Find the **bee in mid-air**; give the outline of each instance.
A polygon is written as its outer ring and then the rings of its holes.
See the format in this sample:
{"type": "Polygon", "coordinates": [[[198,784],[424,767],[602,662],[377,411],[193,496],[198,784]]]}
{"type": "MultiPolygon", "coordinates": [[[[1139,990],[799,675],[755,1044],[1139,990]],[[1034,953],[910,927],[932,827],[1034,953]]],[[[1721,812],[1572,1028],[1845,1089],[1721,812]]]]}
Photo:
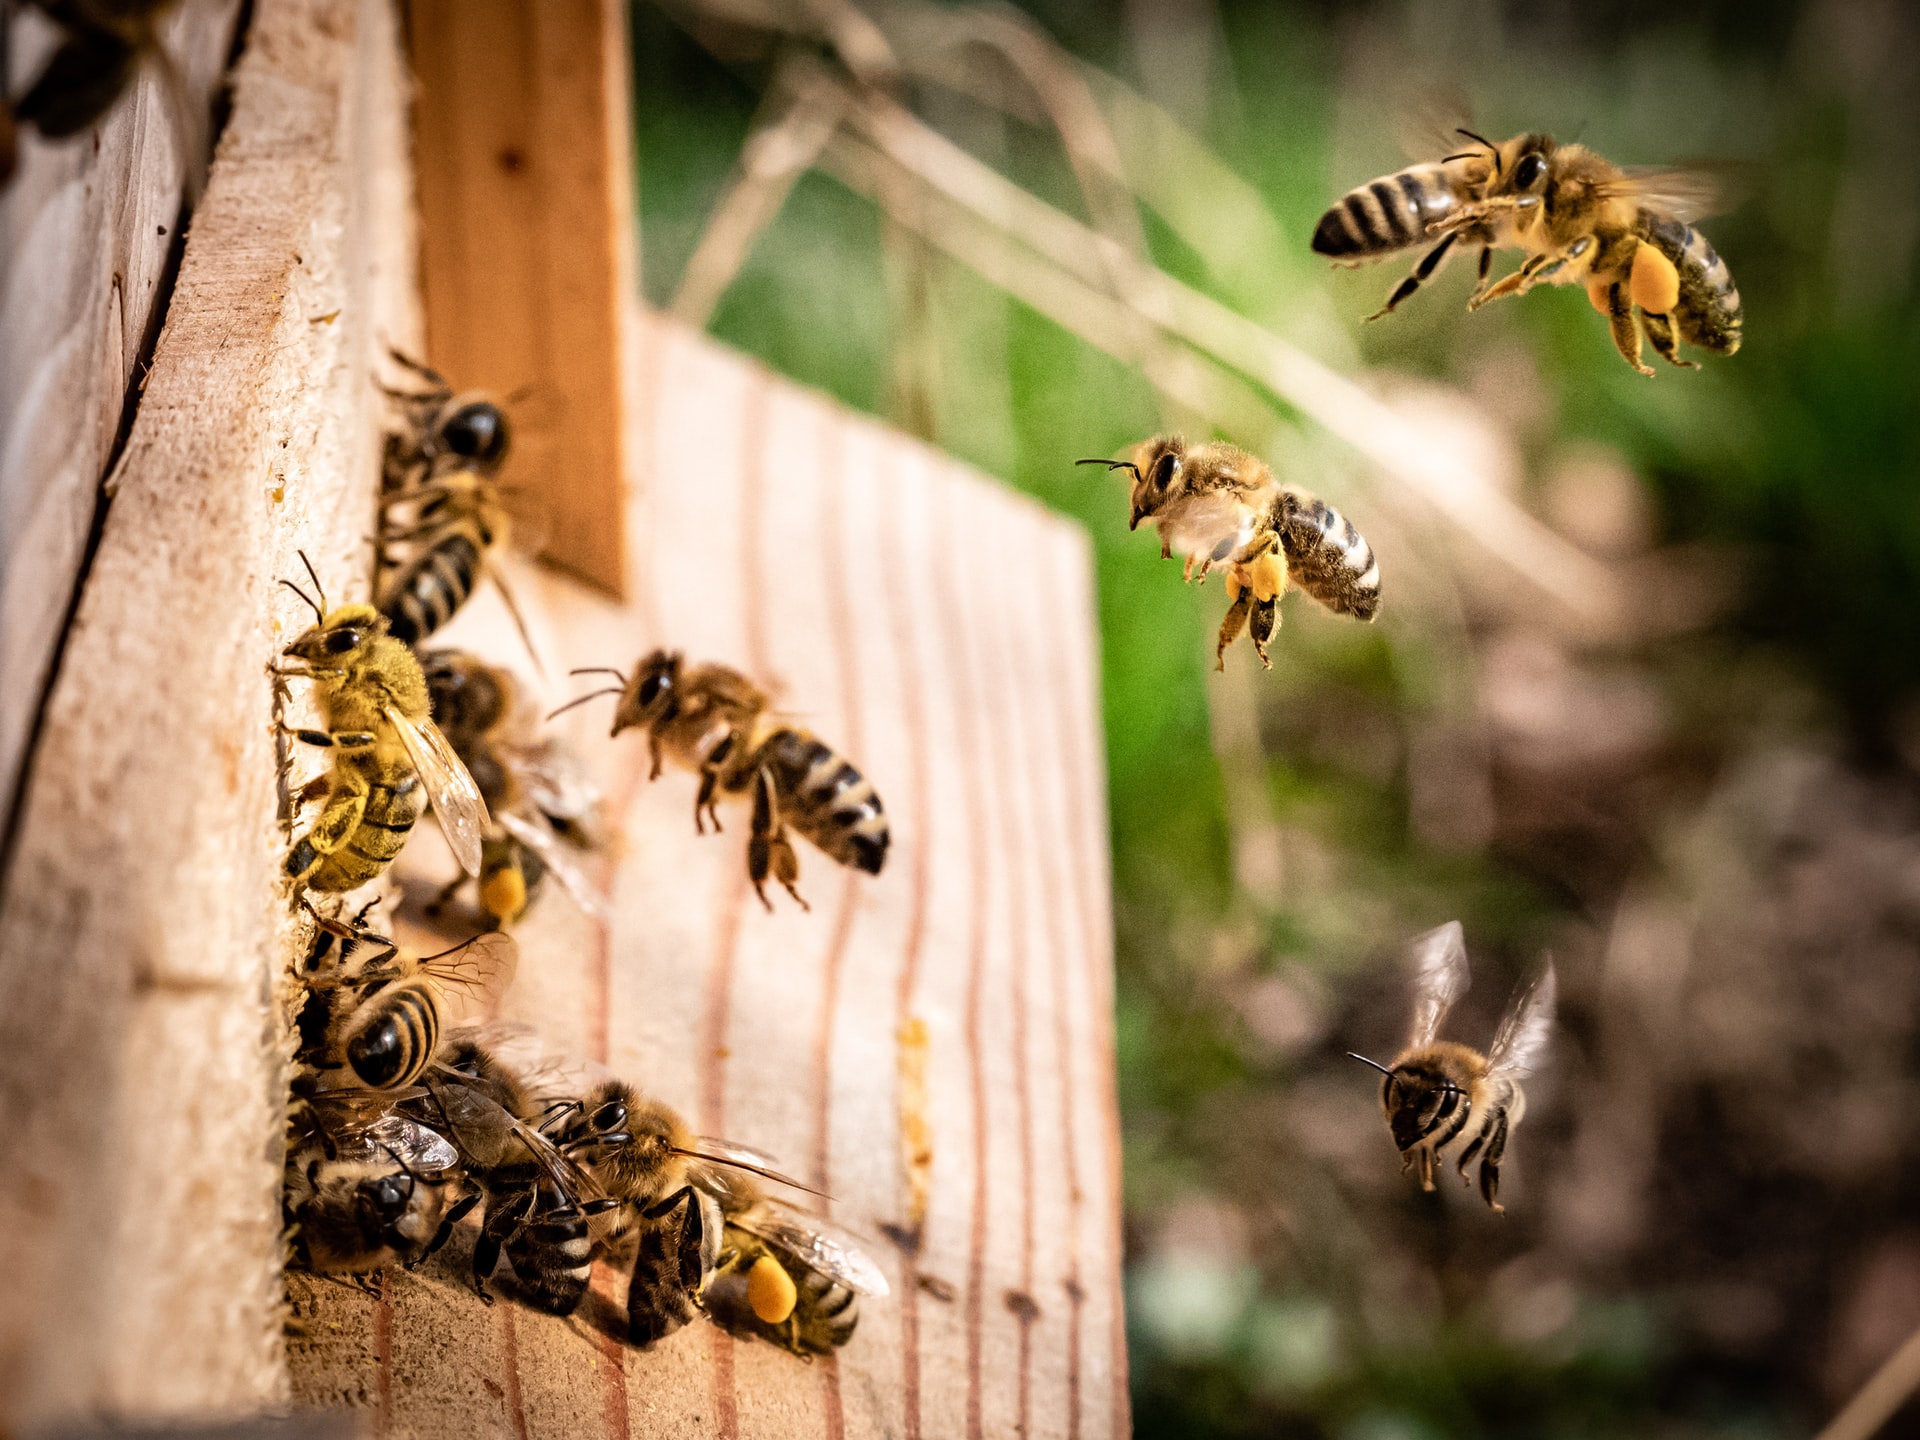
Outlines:
{"type": "MultiPolygon", "coordinates": [[[[466,765],[487,804],[493,825],[484,840],[478,884],[481,909],[495,926],[511,924],[523,915],[549,873],[589,916],[605,916],[605,901],[574,857],[600,848],[602,793],[578,757],[558,736],[533,734],[536,717],[521,698],[512,674],[464,651],[436,650],[420,654],[436,723],[466,765]]],[[[468,881],[463,875],[449,885],[432,907],[443,907],[468,881]]]]}
{"type": "Polygon", "coordinates": [[[365,1276],[397,1263],[411,1268],[434,1252],[479,1197],[467,1187],[455,1148],[441,1135],[416,1121],[385,1111],[382,1102],[366,1103],[349,1091],[304,1104],[294,1118],[289,1144],[284,1203],[296,1262],[314,1273],[365,1276]]]}
{"type": "Polygon", "coordinates": [[[1414,1017],[1406,1046],[1389,1068],[1358,1054],[1353,1056],[1383,1072],[1381,1104],[1405,1169],[1415,1169],[1423,1189],[1432,1191],[1434,1166],[1447,1146],[1461,1140],[1456,1171],[1466,1180],[1467,1167],[1478,1157],[1480,1192],[1490,1208],[1498,1213],[1499,1168],[1511,1134],[1525,1115],[1525,1097],[1519,1082],[1541,1064],[1553,1025],[1557,982],[1550,962],[1516,994],[1498,1028],[1491,1050],[1484,1054],[1465,1045],[1435,1038],[1447,1014],[1469,986],[1469,972],[1462,927],[1456,920],[1422,936],[1413,943],[1415,978],[1414,1017]]]}
{"type": "Polygon", "coordinates": [[[647,729],[654,779],[660,775],[665,755],[701,776],[695,804],[696,830],[703,834],[707,817],[720,829],[716,800],[719,794],[751,797],[752,815],[748,850],[748,873],[763,904],[772,909],[763,885],[770,874],[806,909],[796,889],[799,861],[785,832],[788,824],[837,862],[876,875],[881,873],[891,838],[887,820],[876,789],[853,764],[809,732],[776,717],[767,693],[741,673],[716,663],[685,667],[680,653],[656,650],[641,660],[630,679],[611,668],[574,671],[612,675],[621,683],[577,698],[561,710],[607,694],[619,696],[611,734],[639,726],[647,729]]]}
{"type": "Polygon", "coordinates": [[[302,1041],[297,1058],[312,1077],[312,1089],[323,1090],[343,1081],[373,1091],[395,1091],[414,1085],[434,1060],[453,991],[477,1000],[499,994],[510,982],[518,960],[513,939],[500,933],[482,934],[434,955],[419,957],[357,923],[344,924],[315,915],[318,937],[300,977],[308,992],[296,1024],[302,1041]]]}
{"type": "Polygon", "coordinates": [[[507,452],[510,430],[503,410],[478,393],[457,394],[440,374],[394,351],[394,358],[426,379],[432,387],[424,391],[387,390],[401,410],[402,426],[388,434],[384,456],[378,605],[396,638],[415,645],[447,623],[476,589],[483,575],[490,575],[531,653],[532,646],[521,611],[491,555],[508,542],[513,522],[497,474],[507,452]]]}
{"type": "Polygon", "coordinates": [[[1463,130],[1475,148],[1371,182],[1355,190],[1326,212],[1314,234],[1313,249],[1341,261],[1378,258],[1408,246],[1436,242],[1373,318],[1392,310],[1430,276],[1456,241],[1481,246],[1481,279],[1468,308],[1545,284],[1583,284],[1594,308],[1607,317],[1616,348],[1644,376],[1655,372],[1641,360],[1642,334],[1671,365],[1695,368],[1678,354],[1680,341],[1726,356],[1738,351],[1743,315],[1739,295],[1726,264],[1688,221],[1710,211],[1716,188],[1710,177],[1683,170],[1633,170],[1615,165],[1582,145],[1560,145],[1547,135],[1525,134],[1497,143],[1463,130]],[[1487,277],[1493,248],[1518,248],[1527,254],[1519,269],[1489,287],[1487,277]]]}
{"type": "MultiPolygon", "coordinates": [[[[334,751],[330,770],[297,793],[299,803],[324,798],[324,808],[309,829],[294,840],[285,870],[311,890],[350,891],[378,877],[397,855],[427,802],[464,871],[477,876],[489,821],[484,800],[462,761],[432,721],[425,677],[411,649],[387,633],[387,621],[371,606],[351,604],[328,610],[322,590],[316,599],[285,580],[281,581],[315,609],[316,623],[282,652],[303,665],[275,673],[310,679],[327,728],[291,731],[299,741],[334,751]]],[[[319,582],[309,562],[308,572],[319,592],[319,582]]]]}
{"type": "Polygon", "coordinates": [[[1173,434],[1142,441],[1129,461],[1090,459],[1077,461],[1132,473],[1130,530],[1147,521],[1160,532],[1162,558],[1183,557],[1183,578],[1202,581],[1215,564],[1226,567],[1229,607],[1217,637],[1216,665],[1223,669],[1225,648],[1246,628],[1265,667],[1272,668],[1266,648],[1280,622],[1279,599],[1290,582],[1331,611],[1371,623],[1381,603],[1379,567],[1369,544],[1340,512],[1301,488],[1281,485],[1265,462],[1237,447],[1217,441],[1192,445],[1173,434]]]}
{"type": "MultiPolygon", "coordinates": [[[[11,106],[19,123],[33,127],[50,140],[74,136],[101,120],[129,87],[144,61],[154,63],[167,98],[179,120],[192,108],[179,69],[159,39],[158,26],[174,0],[34,0],[35,6],[60,28],[63,37],[34,82],[11,106]]],[[[204,128],[196,124],[182,129],[177,137],[185,145],[204,128]]]]}

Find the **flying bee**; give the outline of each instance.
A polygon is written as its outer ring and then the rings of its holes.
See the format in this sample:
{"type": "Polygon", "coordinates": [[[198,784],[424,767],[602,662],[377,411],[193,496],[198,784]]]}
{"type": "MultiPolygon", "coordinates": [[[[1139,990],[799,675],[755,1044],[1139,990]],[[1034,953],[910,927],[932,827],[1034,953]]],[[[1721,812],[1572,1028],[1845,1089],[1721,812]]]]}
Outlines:
{"type": "Polygon", "coordinates": [[[310,597],[290,581],[281,581],[315,610],[316,623],[282,652],[304,666],[275,673],[310,679],[327,728],[290,732],[303,743],[334,750],[332,768],[296,793],[299,803],[324,798],[324,808],[309,829],[295,839],[284,868],[308,889],[334,892],[354,889],[378,877],[397,855],[427,802],[460,864],[469,875],[480,872],[482,838],[490,827],[485,802],[467,769],[430,717],[426,680],[410,648],[387,633],[387,621],[371,606],[350,604],[329,610],[310,562],[306,565],[319,597],[310,597]]]}
{"type": "Polygon", "coordinates": [[[351,1100],[350,1094],[337,1092],[325,1102],[316,1101],[302,1108],[290,1138],[284,1198],[296,1262],[313,1273],[366,1275],[397,1263],[411,1268],[435,1251],[479,1196],[468,1192],[454,1147],[426,1125],[384,1110],[384,1099],[359,1109],[380,1111],[369,1124],[336,1110],[337,1103],[351,1100]]]}
{"type": "MultiPolygon", "coordinates": [[[[549,873],[589,916],[605,916],[606,901],[573,857],[600,846],[602,793],[576,754],[557,737],[532,733],[537,719],[523,700],[513,674],[461,650],[435,650],[421,654],[435,721],[468,768],[488,806],[493,825],[484,840],[478,886],[481,909],[496,927],[518,921],[549,873]]],[[[432,907],[443,907],[468,881],[464,875],[451,882],[432,907]]]]}
{"type": "Polygon", "coordinates": [[[879,795],[856,767],[815,736],[772,715],[769,695],[741,673],[716,663],[685,668],[680,653],[656,650],[641,660],[630,679],[612,669],[579,670],[573,673],[613,675],[620,683],[579,697],[553,714],[604,695],[619,696],[611,733],[642,726],[647,730],[654,779],[661,774],[664,756],[701,776],[694,809],[697,833],[704,833],[706,817],[720,830],[716,799],[721,794],[751,798],[748,872],[762,904],[772,910],[763,885],[770,874],[806,909],[796,887],[799,860],[785,832],[788,824],[838,863],[876,875],[882,871],[891,835],[879,795]]]}
{"type": "Polygon", "coordinates": [[[1643,376],[1656,373],[1641,361],[1643,335],[1663,359],[1678,367],[1697,368],[1678,354],[1680,341],[1723,355],[1734,355],[1741,342],[1742,306],[1729,269],[1689,221],[1710,212],[1717,197],[1715,181],[1699,172],[1621,168],[1581,145],[1561,145],[1545,134],[1523,134],[1498,144],[1461,130],[1476,148],[1429,166],[1417,166],[1354,191],[1324,215],[1313,246],[1323,254],[1369,258],[1412,244],[1438,239],[1378,314],[1384,314],[1414,292],[1458,239],[1482,246],[1481,282],[1469,302],[1470,309],[1541,284],[1582,284],[1593,307],[1607,317],[1616,349],[1643,376]],[[1518,270],[1490,286],[1485,282],[1493,248],[1516,248],[1527,255],[1518,270]],[[1416,199],[1444,189],[1445,201],[1416,199]]]}
{"type": "Polygon", "coordinates": [[[98,123],[129,88],[143,63],[153,63],[178,127],[177,138],[187,150],[204,128],[194,120],[184,78],[160,39],[158,27],[174,0],[34,0],[35,6],[61,29],[62,39],[33,83],[11,106],[19,123],[33,126],[47,139],[65,139],[98,123]]]}
{"type": "Polygon", "coordinates": [[[491,477],[499,470],[510,447],[511,428],[504,410],[482,391],[457,392],[440,372],[390,347],[389,354],[394,361],[426,383],[423,389],[382,388],[400,412],[402,427],[388,432],[383,453],[383,489],[390,493],[411,489],[435,474],[451,470],[468,470],[491,477]]]}
{"type": "Polygon", "coordinates": [[[387,390],[401,411],[401,427],[388,433],[384,455],[379,554],[378,608],[387,616],[393,635],[415,645],[447,623],[476,589],[483,575],[491,577],[530,653],[534,651],[521,610],[492,557],[508,543],[516,527],[497,473],[508,451],[510,427],[500,406],[477,392],[456,393],[439,373],[393,350],[394,359],[430,382],[427,391],[387,390]]]}
{"type": "Polygon", "coordinates": [[[1405,1170],[1414,1169],[1424,1190],[1434,1190],[1434,1165],[1449,1144],[1462,1139],[1456,1170],[1465,1182],[1469,1165],[1479,1157],[1479,1190],[1490,1208],[1498,1213],[1499,1168],[1511,1134],[1525,1114],[1525,1097],[1519,1082],[1540,1065],[1552,1030],[1557,983],[1550,963],[1512,998],[1488,1054],[1436,1037],[1446,1015],[1468,988],[1469,974],[1462,927],[1456,920],[1423,935],[1414,942],[1415,993],[1414,1016],[1407,1044],[1390,1068],[1358,1055],[1352,1056],[1383,1072],[1381,1104],[1405,1170]]]}
{"type": "Polygon", "coordinates": [[[1132,473],[1130,530],[1147,521],[1161,533],[1161,558],[1183,557],[1183,579],[1203,582],[1214,565],[1225,565],[1230,606],[1217,636],[1216,666],[1223,669],[1225,648],[1246,628],[1264,666],[1271,668],[1266,649],[1280,622],[1279,599],[1289,582],[1332,611],[1371,623],[1381,603],[1379,567],[1370,546],[1341,513],[1301,488],[1281,485],[1265,462],[1233,445],[1211,442],[1191,446],[1177,434],[1142,441],[1129,461],[1079,460],[1132,473]]]}
{"type": "Polygon", "coordinates": [[[297,1022],[302,1044],[297,1059],[311,1071],[318,1091],[348,1071],[367,1090],[392,1092],[414,1085],[434,1060],[452,992],[476,998],[499,994],[510,982],[518,961],[513,939],[497,933],[479,935],[437,954],[419,957],[355,923],[347,926],[315,915],[321,942],[316,944],[301,977],[308,992],[297,1022]]]}

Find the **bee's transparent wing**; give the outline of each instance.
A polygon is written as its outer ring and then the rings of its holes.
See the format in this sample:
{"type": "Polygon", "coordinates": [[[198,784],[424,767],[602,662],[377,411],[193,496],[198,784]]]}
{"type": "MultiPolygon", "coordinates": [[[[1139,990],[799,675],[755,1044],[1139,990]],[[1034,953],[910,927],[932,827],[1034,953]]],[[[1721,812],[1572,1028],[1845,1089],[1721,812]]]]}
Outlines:
{"type": "Polygon", "coordinates": [[[1511,1078],[1522,1078],[1538,1068],[1544,1057],[1552,1030],[1557,994],[1557,981],[1553,965],[1548,961],[1543,968],[1513,999],[1499,1027],[1489,1055],[1490,1073],[1511,1078]]]}
{"type": "Polygon", "coordinates": [[[397,730],[424,785],[434,815],[463,871],[477,877],[481,869],[482,839],[490,824],[485,800],[467,768],[444,735],[431,720],[413,722],[392,705],[383,712],[397,730]]]}
{"type": "Polygon", "coordinates": [[[503,811],[494,818],[517,840],[535,853],[545,865],[548,871],[585,914],[597,921],[605,921],[610,917],[606,898],[575,862],[568,849],[543,818],[503,811]]]}
{"type": "Polygon", "coordinates": [[[578,1099],[599,1084],[612,1078],[611,1072],[589,1060],[564,1054],[548,1045],[535,1029],[521,1022],[494,1020],[463,1025],[447,1033],[448,1042],[469,1041],[483,1048],[512,1075],[535,1104],[545,1106],[555,1102],[578,1099]]]}
{"type": "Polygon", "coordinates": [[[500,747],[510,755],[513,769],[533,807],[557,822],[563,822],[581,831],[587,845],[597,843],[605,797],[601,787],[579,755],[557,737],[545,736],[535,743],[500,747]]]}
{"type": "Polygon", "coordinates": [[[702,1186],[722,1196],[751,1194],[751,1186],[744,1191],[729,1181],[722,1166],[745,1172],[794,1189],[817,1195],[821,1192],[778,1169],[778,1160],[768,1152],[717,1137],[698,1136],[692,1149],[684,1153],[692,1161],[702,1186]]]}
{"type": "Polygon", "coordinates": [[[1610,193],[1630,199],[1646,209],[1689,223],[1726,211],[1738,203],[1743,185],[1735,166],[1702,164],[1678,167],[1623,167],[1624,179],[1607,188],[1610,193]]]}
{"type": "Polygon", "coordinates": [[[1469,972],[1462,925],[1457,921],[1451,921],[1414,939],[1411,949],[1414,972],[1414,995],[1413,1018],[1408,1041],[1409,1049],[1433,1042],[1446,1015],[1469,988],[1469,972]]]}
{"type": "MultiPolygon", "coordinates": [[[[368,1153],[353,1158],[373,1159],[382,1154],[389,1155],[411,1172],[430,1172],[450,1170],[459,1165],[458,1153],[453,1145],[436,1131],[404,1116],[390,1113],[363,1131],[357,1139],[360,1147],[368,1153]]],[[[342,1146],[342,1155],[346,1156],[346,1147],[342,1146]]]]}
{"type": "Polygon", "coordinates": [[[728,1222],[786,1251],[810,1268],[869,1296],[884,1297],[890,1294],[890,1284],[878,1265],[838,1228],[815,1218],[789,1218],[770,1206],[760,1206],[745,1215],[731,1218],[728,1222]]]}
{"type": "Polygon", "coordinates": [[[501,1164],[520,1163],[522,1157],[501,1153],[504,1147],[493,1142],[493,1135],[507,1135],[544,1170],[559,1194],[568,1201],[600,1197],[600,1189],[592,1177],[531,1125],[526,1124],[491,1098],[466,1085],[459,1073],[437,1066],[443,1073],[428,1086],[430,1104],[425,1112],[443,1120],[447,1137],[485,1170],[501,1164]]]}
{"type": "Polygon", "coordinates": [[[459,991],[475,1001],[484,1001],[502,994],[510,984],[517,970],[519,954],[517,943],[505,932],[482,932],[449,949],[422,959],[421,967],[442,989],[459,991]]]}

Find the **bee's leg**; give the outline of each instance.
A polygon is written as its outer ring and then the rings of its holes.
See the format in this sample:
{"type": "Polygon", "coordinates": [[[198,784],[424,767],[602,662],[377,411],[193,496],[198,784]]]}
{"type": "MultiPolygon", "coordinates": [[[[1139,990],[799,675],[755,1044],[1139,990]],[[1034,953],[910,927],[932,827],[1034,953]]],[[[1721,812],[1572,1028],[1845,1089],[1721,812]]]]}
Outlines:
{"type": "Polygon", "coordinates": [[[290,797],[292,805],[296,810],[327,794],[331,787],[332,777],[330,771],[315,777],[294,791],[290,797]]]}
{"type": "Polygon", "coordinates": [[[1607,287],[1605,296],[1611,333],[1617,349],[1632,367],[1643,376],[1652,377],[1657,373],[1641,359],[1642,342],[1640,329],[1634,313],[1634,308],[1623,285],[1616,282],[1607,287]]]}
{"type": "Polygon", "coordinates": [[[797,856],[786,837],[771,773],[763,766],[755,775],[752,825],[748,850],[749,874],[762,904],[771,912],[772,906],[764,891],[764,882],[770,872],[805,911],[810,909],[795,887],[798,875],[797,856]]]}
{"type": "Polygon", "coordinates": [[[1552,255],[1543,253],[1529,258],[1520,268],[1508,275],[1488,289],[1477,293],[1469,302],[1469,310],[1475,310],[1495,300],[1513,295],[1523,294],[1541,279],[1552,276],[1569,261],[1571,255],[1552,255]]]}
{"type": "Polygon", "coordinates": [[[1502,1214],[1505,1208],[1498,1203],[1499,1165],[1503,1156],[1509,1128],[1507,1113],[1502,1109],[1494,1123],[1479,1173],[1480,1191],[1491,1210],[1502,1214]]]}
{"type": "MultiPolygon", "coordinates": [[[[1201,559],[1197,575],[1193,577],[1198,583],[1203,584],[1213,565],[1228,561],[1232,555],[1235,547],[1231,536],[1217,544],[1210,554],[1201,559]]],[[[1191,556],[1187,565],[1192,566],[1191,556]]]]}
{"type": "Polygon", "coordinates": [[[1435,1189],[1434,1178],[1434,1153],[1431,1148],[1423,1145],[1417,1152],[1418,1158],[1418,1177],[1422,1191],[1431,1192],[1435,1189]]]}
{"type": "Polygon", "coordinates": [[[530,1211],[538,1197],[537,1190],[529,1193],[526,1205],[521,1207],[518,1195],[490,1197],[484,1216],[480,1235],[476,1239],[472,1260],[474,1286],[481,1299],[490,1306],[494,1299],[487,1290],[486,1283],[496,1269],[504,1246],[521,1228],[524,1217],[518,1212],[523,1208],[530,1211]]]}
{"type": "MultiPolygon", "coordinates": [[[[395,347],[388,346],[389,355],[396,363],[420,376],[434,386],[437,393],[436,398],[443,400],[451,397],[454,393],[448,381],[440,373],[423,362],[415,359],[395,347]]],[[[397,394],[413,398],[413,392],[396,392],[389,390],[389,394],[397,394]]]]}
{"type": "Polygon", "coordinates": [[[1469,309],[1475,308],[1477,303],[1484,295],[1488,287],[1493,259],[1493,245],[1483,244],[1479,255],[1476,286],[1469,299],[1469,309]]]}
{"type": "Polygon", "coordinates": [[[348,777],[330,794],[329,803],[309,830],[295,841],[289,853],[285,868],[289,875],[304,876],[323,858],[341,847],[360,824],[368,800],[368,787],[357,777],[348,777]]]}
{"type": "Polygon", "coordinates": [[[715,833],[724,831],[720,821],[715,798],[719,783],[719,771],[713,768],[704,768],[701,772],[701,780],[695,803],[696,831],[705,834],[703,815],[711,820],[715,833]]]}
{"type": "Polygon", "coordinates": [[[1239,635],[1246,623],[1253,601],[1253,591],[1241,581],[1238,570],[1229,570],[1226,581],[1227,592],[1232,602],[1220,626],[1216,648],[1216,670],[1224,672],[1224,651],[1239,635]]]}
{"type": "Polygon", "coordinates": [[[1271,671],[1272,665],[1268,657],[1267,646],[1279,625],[1278,596],[1265,599],[1255,599],[1252,609],[1250,631],[1251,638],[1264,668],[1271,671]]]}
{"type": "Polygon", "coordinates": [[[1670,316],[1640,310],[1638,316],[1641,326],[1657,354],[1671,365],[1679,368],[1698,369],[1698,363],[1683,359],[1679,356],[1678,343],[1670,316]]]}
{"type": "Polygon", "coordinates": [[[1163,529],[1162,534],[1161,554],[1160,559],[1165,560],[1171,558],[1170,541],[1163,529]]]}
{"type": "Polygon", "coordinates": [[[445,1214],[439,1227],[417,1260],[406,1268],[412,1268],[430,1258],[442,1248],[450,1238],[454,1228],[481,1201],[482,1193],[478,1189],[474,1189],[456,1202],[445,1214]]]}
{"type": "Polygon", "coordinates": [[[657,780],[663,772],[663,757],[662,744],[658,734],[650,731],[648,737],[650,763],[649,782],[657,780]]]}
{"type": "Polygon", "coordinates": [[[1366,317],[1367,321],[1377,320],[1391,312],[1401,303],[1412,296],[1424,282],[1431,277],[1458,238],[1457,232],[1445,234],[1436,245],[1425,253],[1410,274],[1402,280],[1379,310],[1366,317]]]}

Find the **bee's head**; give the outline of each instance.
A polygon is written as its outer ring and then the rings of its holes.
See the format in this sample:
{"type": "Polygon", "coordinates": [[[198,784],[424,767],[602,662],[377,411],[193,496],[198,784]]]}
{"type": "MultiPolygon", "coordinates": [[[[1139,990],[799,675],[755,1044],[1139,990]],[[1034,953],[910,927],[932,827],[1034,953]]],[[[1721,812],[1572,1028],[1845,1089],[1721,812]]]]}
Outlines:
{"type": "Polygon", "coordinates": [[[1111,470],[1128,470],[1133,476],[1129,530],[1136,529],[1141,522],[1157,513],[1178,477],[1186,452],[1185,440],[1178,435],[1153,437],[1137,446],[1133,460],[1111,461],[1097,458],[1078,460],[1076,464],[1100,464],[1111,470]]]}
{"type": "Polygon", "coordinates": [[[512,685],[510,677],[465,651],[442,649],[427,652],[419,656],[427,683],[434,722],[450,737],[482,736],[506,717],[512,685]]]}
{"type": "Polygon", "coordinates": [[[1489,196],[1513,196],[1523,203],[1537,203],[1546,193],[1556,168],[1553,161],[1558,146],[1551,136],[1529,132],[1494,147],[1495,172],[1488,189],[1489,196]]]}
{"type": "Polygon", "coordinates": [[[679,651],[654,650],[641,661],[622,692],[613,724],[613,735],[632,726],[654,726],[669,718],[677,711],[683,658],[679,651]]]}
{"type": "Polygon", "coordinates": [[[362,656],[370,644],[387,633],[388,621],[373,606],[364,604],[348,604],[321,614],[317,623],[284,649],[284,655],[302,660],[315,670],[345,670],[362,656]]]}
{"type": "Polygon", "coordinates": [[[510,429],[504,412],[489,400],[471,400],[452,410],[440,424],[436,448],[443,453],[458,457],[478,469],[489,472],[498,467],[509,449],[510,429]]]}
{"type": "Polygon", "coordinates": [[[1349,1051],[1349,1055],[1381,1072],[1381,1105],[1397,1148],[1404,1152],[1426,1138],[1464,1099],[1463,1091],[1436,1068],[1415,1058],[1389,1067],[1349,1051]]]}

